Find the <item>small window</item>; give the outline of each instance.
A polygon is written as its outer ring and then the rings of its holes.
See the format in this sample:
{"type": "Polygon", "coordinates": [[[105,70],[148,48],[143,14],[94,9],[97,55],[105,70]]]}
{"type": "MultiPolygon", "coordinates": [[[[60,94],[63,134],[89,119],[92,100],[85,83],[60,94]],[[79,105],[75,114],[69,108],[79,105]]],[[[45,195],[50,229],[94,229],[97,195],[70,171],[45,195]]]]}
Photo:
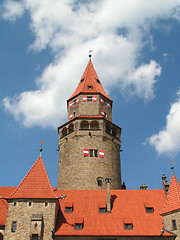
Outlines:
{"type": "Polygon", "coordinates": [[[91,157],[98,157],[98,150],[91,149],[89,150],[90,156],[91,157]]]}
{"type": "Polygon", "coordinates": [[[152,207],[145,207],[146,209],[146,213],[153,213],[154,212],[154,208],[152,207]]]}
{"type": "Polygon", "coordinates": [[[124,229],[127,230],[132,230],[133,228],[133,224],[131,223],[124,223],[124,229]]]}
{"type": "Polygon", "coordinates": [[[93,86],[88,86],[86,87],[90,90],[93,89],[93,86]]]}
{"type": "Polygon", "coordinates": [[[18,205],[17,204],[17,202],[14,202],[14,206],[18,205]]]}
{"type": "Polygon", "coordinates": [[[90,149],[90,157],[93,157],[93,151],[94,150],[90,149]]]}
{"type": "Polygon", "coordinates": [[[13,221],[12,224],[11,228],[11,232],[15,232],[17,227],[17,221],[13,221]]]}
{"type": "Polygon", "coordinates": [[[32,206],[32,202],[29,202],[28,205],[29,207],[32,206]]]}
{"type": "Polygon", "coordinates": [[[73,100],[73,105],[76,105],[76,100],[77,99],[73,100]]]}
{"type": "Polygon", "coordinates": [[[38,239],[38,234],[32,234],[32,240],[38,240],[39,238],[38,239]]]}
{"type": "Polygon", "coordinates": [[[86,78],[82,78],[84,79],[81,79],[81,83],[85,81],[83,80],[86,78]]]}
{"type": "Polygon", "coordinates": [[[99,79],[96,79],[97,83],[100,83],[99,79]]]}
{"type": "Polygon", "coordinates": [[[74,229],[77,230],[82,230],[83,228],[83,223],[75,223],[74,229]]]}
{"type": "Polygon", "coordinates": [[[72,213],[73,211],[73,207],[65,207],[65,213],[72,213]]]}
{"type": "Polygon", "coordinates": [[[92,96],[87,96],[87,101],[92,102],[92,96]]]}
{"type": "Polygon", "coordinates": [[[45,205],[46,208],[48,205],[48,203],[46,201],[44,205],[45,205]]]}
{"type": "Polygon", "coordinates": [[[101,177],[97,177],[97,185],[100,187],[102,187],[103,182],[103,178],[101,177]]]}
{"type": "Polygon", "coordinates": [[[107,212],[106,208],[99,208],[99,213],[106,213],[107,212]]]}
{"type": "Polygon", "coordinates": [[[177,227],[176,220],[172,220],[172,230],[177,230],[177,227]]]}

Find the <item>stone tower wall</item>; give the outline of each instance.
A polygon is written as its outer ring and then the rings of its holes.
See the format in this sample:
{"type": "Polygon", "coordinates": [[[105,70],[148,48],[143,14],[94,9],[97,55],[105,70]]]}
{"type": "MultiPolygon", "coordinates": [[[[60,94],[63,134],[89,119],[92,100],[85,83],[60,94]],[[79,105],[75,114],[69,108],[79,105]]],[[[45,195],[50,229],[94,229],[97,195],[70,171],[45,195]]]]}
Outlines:
{"type": "Polygon", "coordinates": [[[86,115],[93,116],[102,116],[102,110],[106,115],[105,117],[110,121],[112,121],[112,103],[110,100],[103,96],[99,94],[81,94],[76,97],[69,100],[67,104],[68,116],[68,120],[70,120],[75,117],[80,115],[83,116],[88,116],[86,115]],[[83,101],[84,96],[85,97],[92,97],[92,101],[83,101]],[[96,98],[96,101],[93,100],[93,98],[96,98]],[[78,101],[76,100],[79,99],[78,101]]]}
{"type": "Polygon", "coordinates": [[[59,129],[59,161],[58,184],[58,189],[103,189],[107,187],[104,181],[102,187],[98,186],[97,182],[97,178],[100,177],[104,179],[104,180],[108,177],[112,177],[111,186],[112,189],[121,189],[121,180],[120,157],[120,128],[116,127],[119,132],[119,136],[115,137],[109,133],[107,133],[105,128],[106,124],[106,119],[101,119],[99,120],[95,119],[99,124],[99,129],[81,129],[81,122],[87,120],[85,121],[89,122],[93,121],[93,119],[77,119],[73,121],[74,129],[71,133],[63,137],[61,135],[61,129],[59,129]],[[93,157],[83,155],[84,149],[98,150],[98,157],[93,156],[93,157]],[[99,150],[104,151],[104,157],[100,157],[99,150]]]}
{"type": "MultiPolygon", "coordinates": [[[[42,238],[38,238],[40,239],[47,240],[52,239],[52,235],[51,230],[54,229],[55,225],[55,219],[56,205],[55,201],[37,200],[36,201],[31,199],[32,200],[21,200],[9,202],[8,206],[8,210],[6,222],[4,240],[20,240],[18,239],[26,240],[30,240],[31,238],[32,233],[36,233],[36,231],[34,228],[33,230],[34,226],[32,223],[32,218],[33,214],[40,215],[42,215],[42,224],[41,221],[37,221],[37,228],[41,228],[42,225],[42,238]],[[16,220],[17,224],[16,231],[12,233],[12,222],[16,220]],[[31,202],[31,206],[29,206],[29,202],[31,202]],[[44,206],[46,202],[47,206],[44,206]]],[[[38,229],[37,229],[38,232],[40,230],[38,229]]]]}

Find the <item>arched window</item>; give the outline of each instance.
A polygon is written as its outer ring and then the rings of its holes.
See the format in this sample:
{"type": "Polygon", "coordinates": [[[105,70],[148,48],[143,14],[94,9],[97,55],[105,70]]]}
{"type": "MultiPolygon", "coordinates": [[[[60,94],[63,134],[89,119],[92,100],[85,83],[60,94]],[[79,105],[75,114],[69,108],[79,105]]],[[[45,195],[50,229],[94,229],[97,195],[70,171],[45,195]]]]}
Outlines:
{"type": "Polygon", "coordinates": [[[110,134],[111,134],[111,128],[109,124],[106,124],[106,132],[110,134]]]}
{"type": "Polygon", "coordinates": [[[70,133],[74,131],[74,124],[70,124],[68,128],[69,132],[70,133]]]}
{"type": "Polygon", "coordinates": [[[3,240],[3,235],[0,231],[0,240],[3,240]]]}
{"type": "Polygon", "coordinates": [[[81,124],[81,129],[89,129],[89,122],[87,121],[82,121],[81,124]]]}
{"type": "Polygon", "coordinates": [[[66,135],[67,133],[67,128],[65,126],[62,130],[62,137],[66,135]]]}
{"type": "Polygon", "coordinates": [[[90,129],[99,129],[99,123],[96,121],[92,121],[90,124],[90,129]]]}
{"type": "Polygon", "coordinates": [[[115,138],[117,135],[117,130],[118,129],[114,128],[112,130],[112,134],[115,138]]]}

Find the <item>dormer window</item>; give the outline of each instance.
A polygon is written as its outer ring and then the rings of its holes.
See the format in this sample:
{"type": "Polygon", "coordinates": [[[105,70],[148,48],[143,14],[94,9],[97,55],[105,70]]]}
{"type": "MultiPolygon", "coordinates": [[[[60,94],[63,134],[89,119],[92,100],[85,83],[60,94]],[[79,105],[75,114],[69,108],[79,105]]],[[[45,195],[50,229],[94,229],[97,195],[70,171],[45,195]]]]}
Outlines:
{"type": "Polygon", "coordinates": [[[127,230],[132,230],[133,228],[133,224],[131,223],[124,223],[124,229],[127,230]]]}
{"type": "Polygon", "coordinates": [[[84,219],[82,218],[78,218],[75,220],[74,229],[77,230],[82,230],[84,226],[84,219]]]}
{"type": "Polygon", "coordinates": [[[146,213],[153,213],[154,212],[154,208],[152,207],[146,207],[146,213]]]}
{"type": "Polygon", "coordinates": [[[133,228],[133,224],[132,219],[128,218],[124,218],[123,223],[124,221],[124,229],[127,230],[132,230],[133,228]]]}
{"type": "Polygon", "coordinates": [[[67,203],[66,201],[65,206],[65,213],[72,213],[73,211],[73,203],[68,203],[70,202],[67,203]]]}
{"type": "Polygon", "coordinates": [[[146,212],[147,213],[154,213],[154,209],[151,203],[146,203],[144,204],[146,212]]]}
{"type": "Polygon", "coordinates": [[[82,78],[84,79],[81,79],[81,83],[85,81],[83,80],[86,78],[82,78]]]}
{"type": "Polygon", "coordinates": [[[97,83],[99,83],[100,85],[100,83],[99,79],[96,79],[97,83]]]}
{"type": "Polygon", "coordinates": [[[93,89],[93,86],[88,85],[87,87],[89,90],[93,89]]]}
{"type": "Polygon", "coordinates": [[[102,207],[104,208],[99,208],[99,213],[106,213],[107,211],[106,207],[102,207]]]}

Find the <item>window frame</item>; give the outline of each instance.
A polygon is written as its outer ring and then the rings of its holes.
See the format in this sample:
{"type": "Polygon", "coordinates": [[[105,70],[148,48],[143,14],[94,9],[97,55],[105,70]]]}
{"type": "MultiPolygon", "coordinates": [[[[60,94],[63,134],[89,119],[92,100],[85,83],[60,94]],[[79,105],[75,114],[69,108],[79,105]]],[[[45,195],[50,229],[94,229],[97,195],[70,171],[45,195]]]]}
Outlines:
{"type": "Polygon", "coordinates": [[[12,221],[11,228],[11,232],[16,232],[17,226],[17,221],[12,221]]]}

